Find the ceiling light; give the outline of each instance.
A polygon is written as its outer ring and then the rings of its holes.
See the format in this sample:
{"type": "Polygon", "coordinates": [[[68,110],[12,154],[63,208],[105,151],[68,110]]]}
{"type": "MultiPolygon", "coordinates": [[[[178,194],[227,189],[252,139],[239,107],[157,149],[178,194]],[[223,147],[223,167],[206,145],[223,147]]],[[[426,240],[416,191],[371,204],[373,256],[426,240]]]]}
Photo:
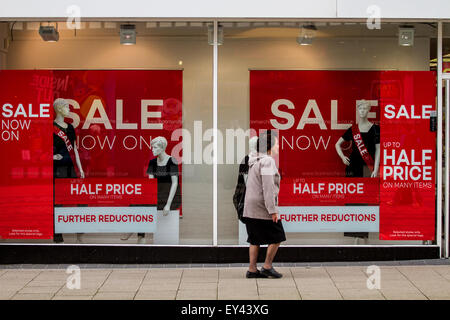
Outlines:
{"type": "Polygon", "coordinates": [[[57,30],[54,26],[40,26],[39,29],[39,34],[45,42],[55,42],[59,40],[59,34],[57,30]]]}
{"type": "Polygon", "coordinates": [[[413,46],[414,44],[414,33],[415,31],[414,27],[410,26],[400,26],[398,30],[398,37],[399,45],[402,46],[413,46]]]}
{"type": "Polygon", "coordinates": [[[315,38],[317,29],[314,25],[303,25],[305,26],[301,27],[299,36],[297,38],[297,42],[301,45],[311,45],[314,38],[315,38]]]}
{"type": "Polygon", "coordinates": [[[120,26],[120,43],[124,45],[135,45],[136,43],[136,29],[135,25],[131,24],[123,24],[121,25],[120,26]]]}
{"type": "MultiPolygon", "coordinates": [[[[210,45],[214,45],[214,26],[210,24],[209,26],[208,24],[208,44],[210,45]]],[[[218,45],[222,45],[224,40],[223,26],[222,25],[218,25],[217,43],[218,45]]]]}

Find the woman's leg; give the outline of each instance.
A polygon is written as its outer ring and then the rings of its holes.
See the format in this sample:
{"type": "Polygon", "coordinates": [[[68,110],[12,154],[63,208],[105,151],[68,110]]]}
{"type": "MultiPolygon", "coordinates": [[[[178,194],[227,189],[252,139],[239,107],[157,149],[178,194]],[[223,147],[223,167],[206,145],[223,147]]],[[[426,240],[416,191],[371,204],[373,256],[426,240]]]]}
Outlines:
{"type": "Polygon", "coordinates": [[[280,243],[275,243],[277,244],[270,244],[267,249],[266,257],[264,265],[264,269],[266,269],[267,270],[272,268],[272,263],[279,247],[280,245],[280,243]]]}
{"type": "Polygon", "coordinates": [[[260,246],[258,245],[250,245],[249,250],[249,261],[250,259],[249,267],[249,271],[252,272],[257,272],[257,264],[258,254],[260,246]]]}

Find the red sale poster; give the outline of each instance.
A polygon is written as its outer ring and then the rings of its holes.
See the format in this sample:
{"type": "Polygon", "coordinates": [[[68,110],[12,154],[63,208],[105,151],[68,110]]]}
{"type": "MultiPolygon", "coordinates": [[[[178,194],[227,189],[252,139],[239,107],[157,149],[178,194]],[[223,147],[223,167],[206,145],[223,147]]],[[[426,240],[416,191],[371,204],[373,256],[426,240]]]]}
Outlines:
{"type": "Polygon", "coordinates": [[[160,70],[113,70],[109,71],[89,70],[69,71],[54,71],[54,76],[60,79],[67,79],[68,85],[57,92],[59,96],[69,100],[70,106],[70,112],[66,119],[74,126],[82,167],[87,177],[141,178],[145,176],[150,159],[154,157],[151,152],[150,140],[159,136],[165,137],[168,143],[165,152],[176,158],[177,162],[181,164],[182,151],[180,147],[181,139],[172,141],[172,132],[182,128],[182,71],[160,70]],[[174,146],[176,150],[172,153],[174,146]]]}
{"type": "MultiPolygon", "coordinates": [[[[379,80],[379,73],[374,71],[365,72],[351,71],[250,71],[250,127],[255,130],[268,129],[279,129],[280,145],[279,165],[283,177],[299,178],[314,177],[345,177],[345,166],[337,155],[334,145],[347,129],[357,120],[356,106],[357,100],[365,99],[370,101],[372,105],[376,104],[379,94],[377,84],[379,80]]],[[[379,122],[379,108],[373,106],[368,119],[377,125],[379,122]]],[[[346,144],[344,148],[349,151],[350,146],[346,144]]]]}
{"type": "Polygon", "coordinates": [[[46,81],[40,82],[39,79],[48,79],[52,77],[51,71],[18,71],[0,70],[0,108],[1,135],[0,146],[1,153],[0,162],[0,239],[51,239],[53,234],[53,189],[52,166],[52,126],[53,112],[52,103],[53,97],[51,83],[46,95],[42,93],[42,87],[48,86],[46,81]]]}
{"type": "MultiPolygon", "coordinates": [[[[404,181],[409,183],[388,188],[382,170],[388,170],[383,163],[387,158],[382,153],[393,147],[382,143],[389,141],[403,144],[408,160],[393,165],[411,171],[413,164],[420,162],[434,175],[435,166],[430,159],[435,159],[435,134],[429,131],[429,112],[435,109],[435,74],[431,72],[366,71],[266,71],[250,71],[250,128],[256,130],[274,129],[279,133],[279,155],[276,160],[282,177],[279,201],[280,211],[288,217],[295,216],[297,223],[294,228],[288,223],[285,229],[295,232],[380,232],[380,239],[417,240],[429,240],[434,233],[434,177],[425,183],[417,176],[419,168],[414,168],[411,176],[403,176],[404,181]],[[361,134],[367,146],[361,143],[356,131],[361,118],[357,108],[363,100],[370,109],[365,116],[370,126],[361,134]],[[386,123],[385,114],[397,113],[403,104],[402,116],[386,123]],[[338,140],[342,139],[341,147],[343,155],[349,158],[349,164],[345,164],[337,149],[338,140]],[[361,152],[368,151],[375,161],[369,165],[361,152]],[[367,225],[360,224],[359,216],[371,215],[367,225]],[[327,214],[338,215],[334,222],[328,219],[327,214]],[[360,163],[355,162],[355,153],[361,157],[360,163]],[[424,111],[428,118],[417,118],[424,111]],[[361,170],[348,170],[360,166],[361,170]],[[417,146],[412,155],[412,145],[417,146]],[[374,167],[374,163],[378,164],[378,170],[374,167]],[[412,108],[416,113],[411,116],[412,108]]],[[[392,168],[393,172],[399,172],[400,168],[392,168]]]]}
{"type": "Polygon", "coordinates": [[[380,84],[381,116],[381,142],[382,146],[381,161],[381,173],[380,234],[380,239],[387,240],[435,240],[435,192],[436,132],[430,132],[430,116],[435,109],[436,89],[436,75],[432,72],[382,72],[380,84]]]}
{"type": "MultiPolygon", "coordinates": [[[[5,238],[30,238],[51,239],[54,233],[53,208],[54,188],[64,188],[55,192],[58,198],[56,205],[72,206],[81,205],[95,206],[106,205],[105,210],[113,212],[109,207],[134,206],[138,205],[153,206],[162,211],[167,201],[168,193],[162,191],[157,174],[150,163],[156,163],[156,156],[152,151],[151,141],[158,136],[161,141],[158,145],[171,159],[167,166],[178,178],[177,188],[170,210],[181,210],[181,193],[182,125],[182,70],[94,70],[22,71],[10,70],[0,72],[0,81],[3,89],[1,95],[2,145],[2,163],[0,175],[2,192],[0,219],[0,237],[5,238]],[[94,184],[104,186],[96,195],[92,188],[87,196],[81,191],[77,197],[68,193],[64,200],[64,192],[74,185],[62,180],[71,180],[75,178],[86,179],[87,185],[94,184]],[[69,105],[67,110],[53,111],[53,104],[56,98],[64,98],[69,105]],[[113,190],[106,190],[111,185],[115,185],[113,190]],[[149,180],[150,171],[154,179],[149,180]],[[54,121],[59,116],[60,122],[54,121]],[[78,199],[82,202],[74,203],[78,199]]],[[[139,209],[128,209],[134,214],[140,214],[139,209]]]]}

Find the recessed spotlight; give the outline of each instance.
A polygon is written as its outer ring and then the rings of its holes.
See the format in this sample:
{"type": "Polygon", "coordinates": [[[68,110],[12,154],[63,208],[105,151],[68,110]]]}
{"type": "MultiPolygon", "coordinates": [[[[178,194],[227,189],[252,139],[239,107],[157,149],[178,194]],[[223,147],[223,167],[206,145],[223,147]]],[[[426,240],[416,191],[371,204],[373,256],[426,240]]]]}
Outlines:
{"type": "Polygon", "coordinates": [[[39,29],[39,34],[45,42],[55,42],[59,40],[59,33],[55,27],[53,26],[40,26],[39,29]]]}
{"type": "Polygon", "coordinates": [[[314,25],[310,24],[312,25],[305,25],[302,27],[301,27],[299,36],[297,38],[297,42],[301,45],[311,45],[314,38],[315,38],[317,29],[314,25]]]}
{"type": "Polygon", "coordinates": [[[398,41],[400,46],[413,46],[414,44],[414,35],[415,31],[414,27],[410,26],[400,26],[398,30],[398,41]]]}
{"type": "Polygon", "coordinates": [[[136,29],[135,25],[131,24],[123,24],[121,25],[120,26],[120,43],[124,45],[135,45],[136,43],[136,29]]]}

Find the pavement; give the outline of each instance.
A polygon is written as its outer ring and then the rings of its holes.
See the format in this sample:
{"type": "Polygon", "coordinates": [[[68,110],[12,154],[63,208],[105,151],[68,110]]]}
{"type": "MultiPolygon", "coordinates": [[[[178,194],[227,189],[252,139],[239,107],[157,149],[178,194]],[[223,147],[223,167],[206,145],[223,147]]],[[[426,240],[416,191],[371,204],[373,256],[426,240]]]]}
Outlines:
{"type": "Polygon", "coordinates": [[[330,263],[274,263],[274,267],[284,275],[282,279],[245,279],[247,268],[246,264],[211,265],[78,265],[79,269],[67,269],[70,265],[0,265],[0,300],[7,300],[450,300],[450,261],[442,259],[430,260],[367,262],[348,263],[344,262],[330,263]]]}

